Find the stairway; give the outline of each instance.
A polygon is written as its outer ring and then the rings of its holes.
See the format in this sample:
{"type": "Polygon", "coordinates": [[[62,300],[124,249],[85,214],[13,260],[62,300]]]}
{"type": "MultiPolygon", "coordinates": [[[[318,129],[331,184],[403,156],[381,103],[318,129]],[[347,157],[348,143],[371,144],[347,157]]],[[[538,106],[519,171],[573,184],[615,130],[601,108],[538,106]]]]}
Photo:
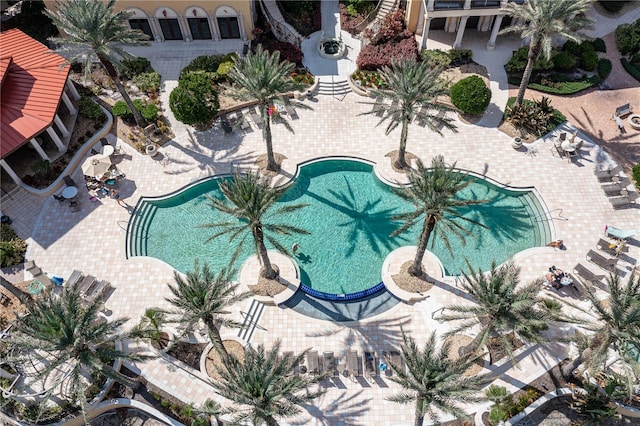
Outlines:
{"type": "Polygon", "coordinates": [[[319,76],[319,83],[316,90],[316,94],[319,95],[337,96],[341,99],[352,91],[349,85],[347,80],[343,77],[337,76],[319,76]]]}
{"type": "Polygon", "coordinates": [[[260,3],[265,16],[269,22],[275,36],[281,41],[285,41],[299,47],[303,37],[289,24],[285,20],[281,13],[275,0],[262,0],[260,3]]]}
{"type": "Polygon", "coordinates": [[[390,13],[398,9],[399,5],[399,0],[383,0],[378,9],[375,17],[371,23],[366,27],[377,33],[383,19],[390,13]]]}

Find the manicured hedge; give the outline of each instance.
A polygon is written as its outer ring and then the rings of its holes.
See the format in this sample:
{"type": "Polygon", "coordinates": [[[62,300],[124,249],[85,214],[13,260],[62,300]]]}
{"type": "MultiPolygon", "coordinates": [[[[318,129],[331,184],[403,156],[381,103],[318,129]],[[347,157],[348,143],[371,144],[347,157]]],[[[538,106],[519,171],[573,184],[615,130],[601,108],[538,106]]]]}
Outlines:
{"type": "Polygon", "coordinates": [[[636,164],[632,169],[632,175],[635,182],[635,184],[636,188],[640,189],[640,164],[636,164]]]}
{"type": "Polygon", "coordinates": [[[79,103],[79,114],[86,117],[93,119],[98,119],[103,117],[104,113],[98,104],[89,97],[83,96],[79,103]]]}
{"type": "Polygon", "coordinates": [[[627,4],[629,1],[604,0],[600,0],[599,3],[604,9],[610,12],[615,13],[619,12],[624,6],[626,2],[627,4]]]}
{"type": "Polygon", "coordinates": [[[122,60],[122,72],[125,77],[131,79],[137,75],[148,72],[155,72],[151,65],[149,59],[142,57],[138,57],[130,60],[122,60]]]}
{"type": "MultiPolygon", "coordinates": [[[[132,101],[135,107],[141,114],[144,119],[148,121],[155,121],[157,117],[158,113],[158,109],[156,105],[152,103],[146,103],[141,99],[133,99],[132,101]]],[[[117,117],[121,117],[126,120],[132,116],[132,112],[123,100],[118,100],[112,108],[112,113],[117,117]]]]}
{"type": "Polygon", "coordinates": [[[640,19],[632,24],[623,24],[617,27],[615,31],[615,38],[617,47],[622,55],[632,55],[640,50],[640,19]]]}
{"type": "Polygon", "coordinates": [[[186,124],[192,125],[203,124],[208,122],[214,118],[218,111],[219,105],[218,92],[214,89],[213,73],[209,73],[201,71],[194,71],[183,74],[180,79],[178,86],[171,92],[169,105],[176,119],[186,124]]]}
{"type": "Polygon", "coordinates": [[[473,75],[459,81],[452,86],[450,92],[450,97],[453,104],[464,113],[471,114],[480,114],[484,112],[490,103],[491,95],[491,91],[480,77],[473,75]]]}
{"type": "Polygon", "coordinates": [[[593,44],[595,51],[599,52],[606,53],[606,45],[603,39],[599,38],[597,38],[593,40],[593,44]]]}
{"type": "Polygon", "coordinates": [[[637,80],[640,81],[640,69],[637,68],[632,64],[625,58],[621,58],[621,62],[626,71],[637,80]]]}
{"type": "Polygon", "coordinates": [[[610,74],[612,70],[612,64],[610,60],[606,58],[601,58],[598,63],[598,73],[601,78],[603,80],[607,78],[610,74]]]}

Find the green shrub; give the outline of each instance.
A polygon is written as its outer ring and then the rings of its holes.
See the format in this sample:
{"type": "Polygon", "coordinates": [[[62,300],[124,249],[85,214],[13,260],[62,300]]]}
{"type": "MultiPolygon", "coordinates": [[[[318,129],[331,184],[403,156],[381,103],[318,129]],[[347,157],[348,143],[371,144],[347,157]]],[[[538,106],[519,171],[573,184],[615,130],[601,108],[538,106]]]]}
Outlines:
{"type": "Polygon", "coordinates": [[[123,100],[119,100],[113,105],[112,110],[113,115],[117,117],[123,117],[123,118],[127,117],[131,115],[131,111],[123,100]]]}
{"type": "Polygon", "coordinates": [[[553,60],[554,66],[557,69],[565,71],[572,69],[576,64],[577,60],[575,55],[565,50],[556,55],[553,60]]]}
{"type": "Polygon", "coordinates": [[[640,69],[636,67],[625,58],[621,58],[621,62],[622,64],[624,69],[633,77],[637,80],[640,81],[640,69]]]}
{"type": "Polygon", "coordinates": [[[601,38],[597,38],[593,40],[593,43],[595,51],[598,52],[606,53],[606,45],[603,39],[601,38]]]}
{"type": "Polygon", "coordinates": [[[447,52],[437,49],[431,50],[424,50],[421,52],[421,56],[424,61],[429,61],[432,65],[439,66],[444,68],[448,67],[451,63],[451,59],[447,52]]]}
{"type": "Polygon", "coordinates": [[[588,71],[592,71],[595,70],[598,62],[598,57],[596,51],[585,51],[581,53],[580,57],[582,68],[588,71]]]}
{"type": "Polygon", "coordinates": [[[578,48],[579,53],[588,52],[595,52],[595,48],[593,42],[589,40],[584,40],[579,46],[579,50],[578,48]]]}
{"type": "Polygon", "coordinates": [[[632,175],[635,182],[635,186],[640,190],[640,163],[635,165],[634,165],[632,169],[632,175]]]}
{"type": "Polygon", "coordinates": [[[221,63],[216,72],[220,79],[227,80],[228,82],[229,78],[228,75],[230,71],[234,68],[234,63],[231,61],[226,61],[222,63],[221,63]]]}
{"type": "Polygon", "coordinates": [[[569,40],[562,46],[562,51],[568,52],[576,56],[579,52],[579,45],[576,41],[569,40]]]}
{"type": "MultiPolygon", "coordinates": [[[[528,60],[528,47],[523,47],[514,52],[513,56],[505,66],[506,71],[509,73],[522,73],[526,67],[528,60]]],[[[541,71],[550,70],[554,67],[553,60],[557,52],[554,48],[550,60],[546,60],[543,55],[539,56],[534,63],[534,71],[541,71]]]]}
{"type": "Polygon", "coordinates": [[[156,72],[146,72],[136,75],[132,80],[133,82],[139,89],[148,94],[153,93],[157,93],[159,89],[160,85],[160,75],[156,72]]]}
{"type": "Polygon", "coordinates": [[[182,76],[177,87],[171,92],[169,105],[176,118],[180,121],[186,124],[194,125],[207,123],[214,118],[218,111],[219,106],[218,93],[214,88],[211,74],[204,72],[188,72],[182,76]]]}
{"type": "Polygon", "coordinates": [[[98,104],[89,97],[84,96],[80,99],[79,106],[79,114],[85,117],[93,119],[98,119],[104,117],[104,113],[98,104]]]}
{"type": "Polygon", "coordinates": [[[375,3],[368,0],[344,0],[346,12],[351,16],[356,16],[360,14],[365,15],[369,14],[371,12],[375,9],[375,3]]]}
{"type": "Polygon", "coordinates": [[[615,31],[615,38],[617,47],[622,55],[634,55],[640,48],[640,19],[633,24],[623,24],[617,27],[615,31]]]}
{"type": "Polygon", "coordinates": [[[122,74],[127,78],[131,79],[137,75],[148,72],[155,72],[151,66],[150,62],[147,58],[139,57],[131,60],[122,60],[122,74]]]}
{"type": "Polygon", "coordinates": [[[473,75],[456,82],[451,88],[450,97],[453,104],[464,113],[473,114],[480,114],[484,112],[489,104],[491,97],[491,91],[480,77],[473,75]]]}
{"type": "Polygon", "coordinates": [[[469,49],[452,49],[448,51],[448,55],[451,60],[452,64],[458,65],[467,63],[471,62],[473,52],[469,49]]]}
{"type": "Polygon", "coordinates": [[[610,60],[606,58],[601,58],[598,62],[598,74],[603,80],[607,78],[610,74],[612,70],[612,64],[610,60]]]}
{"type": "Polygon", "coordinates": [[[233,58],[237,56],[236,52],[231,54],[221,55],[198,56],[181,71],[179,79],[182,79],[186,73],[194,71],[204,71],[209,73],[216,74],[221,64],[225,62],[233,62],[233,58]]]}
{"type": "Polygon", "coordinates": [[[42,160],[32,164],[31,168],[37,178],[46,179],[50,175],[51,171],[51,165],[49,160],[42,160]]]}
{"type": "Polygon", "coordinates": [[[543,96],[539,101],[535,101],[525,100],[521,106],[515,104],[515,97],[509,99],[507,103],[504,119],[510,122],[520,131],[540,136],[551,131],[565,121],[566,117],[559,111],[553,108],[549,99],[543,96]]]}
{"type": "MultiPolygon", "coordinates": [[[[133,99],[132,101],[135,107],[141,114],[145,120],[149,121],[153,121],[157,118],[158,110],[157,106],[152,103],[146,103],[141,99],[133,99]]],[[[132,113],[124,101],[121,100],[116,102],[112,108],[113,114],[118,117],[122,117],[123,119],[127,119],[131,117],[132,113]]]]}
{"type": "Polygon", "coordinates": [[[3,223],[0,226],[0,267],[5,267],[17,265],[23,262],[27,247],[27,243],[18,236],[9,224],[3,223]]]}

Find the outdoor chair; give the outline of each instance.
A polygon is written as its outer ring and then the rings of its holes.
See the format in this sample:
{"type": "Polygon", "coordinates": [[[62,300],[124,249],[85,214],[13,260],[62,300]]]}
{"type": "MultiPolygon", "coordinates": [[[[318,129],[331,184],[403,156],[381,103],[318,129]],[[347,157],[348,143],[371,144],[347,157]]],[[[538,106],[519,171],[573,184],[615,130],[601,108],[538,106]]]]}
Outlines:
{"type": "Polygon", "coordinates": [[[73,270],[72,274],[71,275],[67,281],[67,286],[72,288],[77,285],[80,280],[84,277],[82,272],[78,270],[73,270]]]}
{"type": "Polygon", "coordinates": [[[93,302],[97,300],[99,303],[104,303],[114,289],[109,281],[98,281],[95,285],[92,290],[85,298],[85,302],[88,304],[93,302]]]}
{"type": "Polygon", "coordinates": [[[96,282],[96,278],[90,275],[88,275],[83,277],[81,281],[79,283],[76,289],[81,296],[84,296],[86,291],[96,282]]]}
{"type": "Polygon", "coordinates": [[[309,351],[307,354],[307,372],[310,374],[318,374],[319,372],[318,357],[318,352],[316,351],[309,351]]]}
{"type": "Polygon", "coordinates": [[[377,376],[377,369],[376,356],[374,352],[370,351],[365,351],[363,358],[363,370],[367,378],[372,379],[377,376]]]}
{"type": "Polygon", "coordinates": [[[110,145],[109,141],[105,138],[104,137],[100,139],[101,146],[105,146],[110,145]]]}
{"type": "Polygon", "coordinates": [[[68,175],[67,175],[63,177],[63,180],[66,186],[77,186],[74,180],[68,175]]]}
{"type": "Polygon", "coordinates": [[[601,186],[605,193],[609,196],[628,195],[626,194],[621,194],[621,191],[626,190],[630,182],[628,179],[624,179],[619,182],[606,184],[601,186]]]}
{"type": "Polygon", "coordinates": [[[628,245],[621,243],[619,244],[615,243],[611,243],[603,239],[599,239],[597,246],[598,249],[608,254],[608,255],[616,257],[622,253],[628,253],[629,249],[628,245]]]}
{"type": "Polygon", "coordinates": [[[331,376],[337,376],[338,372],[336,366],[334,354],[333,352],[323,352],[323,369],[325,373],[328,372],[330,377],[331,376]]]}
{"type": "Polygon", "coordinates": [[[262,129],[263,124],[260,116],[256,110],[255,107],[254,107],[249,110],[249,113],[252,119],[256,125],[259,129],[262,129]]]}
{"type": "Polygon", "coordinates": [[[616,266],[618,259],[616,258],[607,258],[590,249],[586,256],[587,260],[595,264],[601,268],[610,272],[615,272],[616,266]]]}
{"type": "Polygon", "coordinates": [[[404,367],[401,354],[395,350],[392,350],[383,352],[383,357],[389,364],[384,372],[389,376],[393,373],[393,367],[404,370],[404,367]]]}
{"type": "Polygon", "coordinates": [[[561,132],[558,137],[558,139],[561,143],[562,142],[566,140],[567,133],[565,132],[561,132]]]}
{"type": "Polygon", "coordinates": [[[614,167],[609,169],[600,170],[596,170],[594,173],[600,182],[604,182],[615,181],[615,179],[620,180],[620,177],[617,175],[623,170],[618,164],[614,167]]]}
{"type": "Polygon", "coordinates": [[[349,350],[347,354],[347,371],[346,369],[348,375],[352,380],[356,380],[356,377],[359,377],[358,356],[357,351],[353,351],[349,350]]]}
{"type": "Polygon", "coordinates": [[[286,111],[292,120],[295,120],[299,118],[299,117],[295,109],[291,104],[289,98],[285,96],[281,98],[284,105],[286,111]]]}
{"type": "Polygon", "coordinates": [[[375,99],[375,103],[373,104],[372,111],[377,117],[381,117],[384,113],[384,109],[382,105],[383,103],[383,96],[379,96],[375,99]]]}
{"type": "Polygon", "coordinates": [[[615,197],[610,197],[609,200],[615,210],[624,208],[628,208],[636,204],[636,201],[640,196],[637,192],[633,192],[625,196],[615,197]]]}
{"type": "Polygon", "coordinates": [[[623,118],[627,115],[632,114],[633,110],[632,106],[628,103],[627,103],[616,108],[615,114],[619,117],[623,118]]]}
{"type": "Polygon", "coordinates": [[[607,225],[605,228],[605,233],[607,236],[615,238],[621,240],[626,240],[634,237],[637,232],[636,230],[621,229],[613,226],[607,225]]]}
{"type": "Polygon", "coordinates": [[[554,146],[551,149],[552,154],[557,153],[560,158],[564,158],[568,155],[567,154],[564,150],[561,145],[561,141],[559,139],[554,142],[554,146]]]}
{"type": "Polygon", "coordinates": [[[606,277],[603,275],[599,275],[595,274],[584,266],[579,263],[574,267],[573,271],[576,275],[580,277],[584,284],[597,287],[603,290],[607,290],[607,286],[601,281],[606,277]]]}

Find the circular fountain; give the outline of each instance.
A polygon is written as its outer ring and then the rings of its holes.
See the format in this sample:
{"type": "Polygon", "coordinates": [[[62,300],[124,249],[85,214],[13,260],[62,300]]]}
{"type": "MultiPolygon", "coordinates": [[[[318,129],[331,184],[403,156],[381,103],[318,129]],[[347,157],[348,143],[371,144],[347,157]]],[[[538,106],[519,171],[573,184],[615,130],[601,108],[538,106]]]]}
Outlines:
{"type": "Polygon", "coordinates": [[[337,38],[330,38],[326,39],[322,39],[319,44],[319,52],[321,57],[328,59],[339,59],[343,57],[346,51],[346,46],[341,39],[337,38]]]}

